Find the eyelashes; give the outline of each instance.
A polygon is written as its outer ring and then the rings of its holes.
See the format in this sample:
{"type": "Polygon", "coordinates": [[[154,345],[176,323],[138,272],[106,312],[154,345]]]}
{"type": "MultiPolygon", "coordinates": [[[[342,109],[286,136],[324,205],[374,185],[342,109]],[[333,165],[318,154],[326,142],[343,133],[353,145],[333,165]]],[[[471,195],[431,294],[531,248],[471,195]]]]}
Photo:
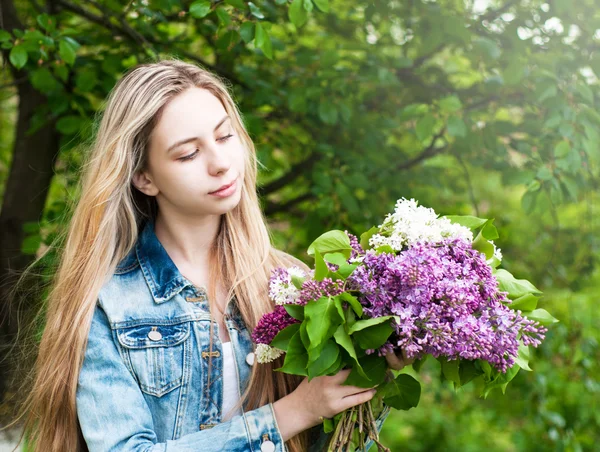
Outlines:
{"type": "MultiPolygon", "coordinates": [[[[186,156],[182,157],[176,160],[183,161],[193,160],[198,153],[198,149],[197,148],[194,152],[186,156]]],[[[218,139],[217,140],[217,141],[222,142],[227,142],[232,136],[233,138],[233,134],[230,134],[218,139]]]]}

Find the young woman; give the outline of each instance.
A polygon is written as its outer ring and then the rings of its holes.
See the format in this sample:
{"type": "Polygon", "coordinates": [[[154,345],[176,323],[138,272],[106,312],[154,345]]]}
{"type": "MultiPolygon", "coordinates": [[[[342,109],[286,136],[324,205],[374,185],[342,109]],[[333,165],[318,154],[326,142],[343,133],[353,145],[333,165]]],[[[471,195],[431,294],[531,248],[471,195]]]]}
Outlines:
{"type": "MultiPolygon", "coordinates": [[[[268,297],[268,278],[273,267],[296,265],[308,270],[305,264],[272,246],[269,231],[259,206],[256,191],[257,163],[254,146],[224,82],[201,68],[172,58],[135,67],[121,78],[109,95],[91,150],[83,170],[80,195],[71,218],[57,272],[47,300],[46,322],[35,367],[33,386],[24,405],[25,430],[34,451],[247,451],[315,450],[327,440],[320,432],[322,419],[373,398],[374,390],[342,385],[349,371],[310,380],[273,371],[283,358],[269,365],[255,365],[250,333],[261,316],[274,308],[268,297]]],[[[389,366],[399,369],[405,364],[399,356],[388,357],[389,366]]],[[[379,428],[389,412],[388,406],[377,421],[379,428]]]]}

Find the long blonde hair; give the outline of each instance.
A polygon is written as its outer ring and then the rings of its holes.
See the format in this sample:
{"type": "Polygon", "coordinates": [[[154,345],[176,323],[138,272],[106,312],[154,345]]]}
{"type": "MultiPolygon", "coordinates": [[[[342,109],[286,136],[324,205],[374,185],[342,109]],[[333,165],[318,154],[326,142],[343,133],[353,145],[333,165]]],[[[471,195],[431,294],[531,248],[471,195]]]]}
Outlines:
{"type": "MultiPolygon", "coordinates": [[[[82,170],[78,200],[71,203],[72,214],[64,237],[56,239],[62,244],[54,276],[40,315],[45,316],[45,323],[30,378],[25,398],[16,421],[25,416],[23,435],[27,435],[29,444],[35,452],[87,451],[78,422],[76,408],[76,389],[92,317],[100,289],[112,275],[118,263],[136,243],[140,226],[145,219],[155,217],[157,210],[156,200],[138,191],[130,182],[135,172],[146,168],[148,138],[166,104],[176,95],[191,87],[207,89],[222,102],[245,148],[245,170],[241,199],[236,207],[222,216],[218,235],[210,252],[213,269],[218,268],[222,273],[217,275],[211,270],[209,289],[209,301],[213,312],[216,277],[228,288],[227,301],[234,296],[247,327],[251,331],[263,314],[272,310],[273,304],[268,295],[268,278],[273,267],[296,265],[309,269],[301,261],[273,247],[271,235],[260,207],[256,191],[257,169],[258,163],[254,145],[245,128],[242,118],[224,80],[198,66],[169,57],[158,61],[140,64],[128,71],[117,83],[108,97],[82,170]]],[[[242,394],[240,404],[248,411],[288,395],[300,382],[301,378],[272,371],[282,364],[281,358],[270,365],[254,365],[246,391],[242,394]]],[[[308,435],[306,431],[285,442],[288,449],[294,452],[307,449],[308,435]]],[[[40,258],[24,271],[21,280],[40,258]]]]}

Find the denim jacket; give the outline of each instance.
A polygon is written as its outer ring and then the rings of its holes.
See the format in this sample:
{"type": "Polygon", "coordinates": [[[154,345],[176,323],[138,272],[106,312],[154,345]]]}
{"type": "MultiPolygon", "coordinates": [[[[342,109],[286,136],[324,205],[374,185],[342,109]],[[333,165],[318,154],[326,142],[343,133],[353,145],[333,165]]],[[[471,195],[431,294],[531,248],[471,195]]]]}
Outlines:
{"type": "MultiPolygon", "coordinates": [[[[134,247],[118,265],[114,273],[101,288],[94,312],[76,393],[77,415],[81,432],[90,452],[137,451],[151,452],[232,451],[286,451],[271,403],[222,421],[222,347],[217,326],[213,326],[213,345],[210,389],[208,385],[208,369],[210,316],[206,292],[195,286],[181,274],[155,235],[154,222],[150,220],[145,223],[134,247]]],[[[246,387],[254,361],[254,345],[234,302],[228,304],[224,319],[230,338],[235,359],[240,395],[246,387]]],[[[327,439],[320,424],[311,429],[312,443],[310,451],[321,450],[327,439]]],[[[380,429],[389,412],[387,405],[376,423],[380,429]]]]}

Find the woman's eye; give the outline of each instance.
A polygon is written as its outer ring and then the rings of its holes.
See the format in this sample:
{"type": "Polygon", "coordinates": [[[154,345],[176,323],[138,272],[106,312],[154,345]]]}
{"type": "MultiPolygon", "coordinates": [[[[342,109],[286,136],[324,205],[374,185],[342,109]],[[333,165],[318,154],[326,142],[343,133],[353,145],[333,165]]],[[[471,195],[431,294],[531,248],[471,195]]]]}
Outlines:
{"type": "MultiPolygon", "coordinates": [[[[199,151],[197,148],[193,153],[178,159],[176,160],[182,161],[193,160],[199,151]]],[[[225,136],[218,139],[216,140],[221,142],[225,142],[234,135],[230,134],[225,136]]]]}
{"type": "Polygon", "coordinates": [[[191,159],[195,158],[196,154],[199,152],[197,148],[193,153],[186,156],[182,157],[176,160],[182,161],[193,160],[191,159]]]}
{"type": "Polygon", "coordinates": [[[234,136],[232,134],[228,134],[230,135],[227,135],[223,137],[218,139],[217,141],[221,141],[225,142],[226,141],[230,138],[234,136]]]}

